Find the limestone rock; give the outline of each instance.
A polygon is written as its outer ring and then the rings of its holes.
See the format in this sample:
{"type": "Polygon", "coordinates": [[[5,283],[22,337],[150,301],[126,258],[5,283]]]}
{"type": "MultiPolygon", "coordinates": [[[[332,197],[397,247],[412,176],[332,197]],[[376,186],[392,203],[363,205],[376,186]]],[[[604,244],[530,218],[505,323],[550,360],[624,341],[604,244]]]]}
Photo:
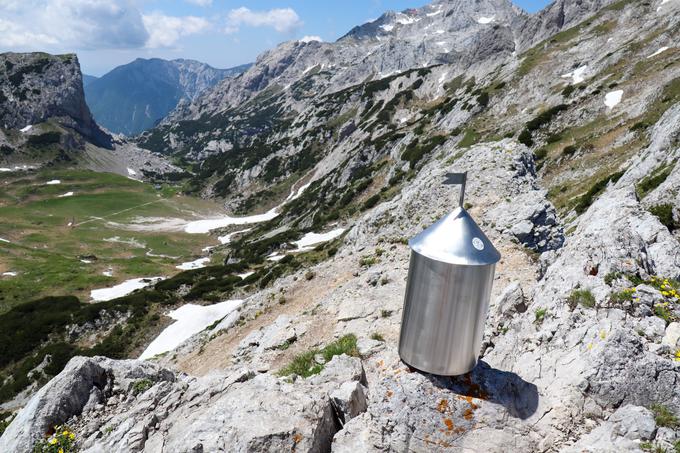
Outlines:
{"type": "Polygon", "coordinates": [[[366,411],[367,406],[366,389],[359,381],[349,381],[344,383],[337,389],[333,391],[329,395],[342,426],[358,415],[366,411]]]}
{"type": "Polygon", "coordinates": [[[666,329],[665,334],[662,340],[662,344],[668,346],[672,349],[680,348],[680,323],[676,322],[671,322],[666,329]]]}
{"type": "Polygon", "coordinates": [[[560,450],[565,453],[613,453],[625,451],[641,451],[639,442],[653,439],[657,429],[653,414],[649,410],[642,407],[626,405],[620,408],[605,422],[588,434],[584,436],[574,445],[560,450]]]}

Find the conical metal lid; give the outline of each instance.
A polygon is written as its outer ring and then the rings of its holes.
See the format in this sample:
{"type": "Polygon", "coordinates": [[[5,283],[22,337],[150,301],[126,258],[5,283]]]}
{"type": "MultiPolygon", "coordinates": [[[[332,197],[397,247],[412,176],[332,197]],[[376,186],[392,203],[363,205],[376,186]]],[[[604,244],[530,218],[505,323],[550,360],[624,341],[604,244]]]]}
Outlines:
{"type": "MultiPolygon", "coordinates": [[[[437,261],[459,265],[487,265],[497,263],[502,256],[465,209],[461,206],[432,225],[417,235],[409,241],[409,245],[413,251],[437,261]]],[[[461,184],[461,190],[460,203],[463,204],[466,174],[448,174],[446,184],[461,184]]]]}

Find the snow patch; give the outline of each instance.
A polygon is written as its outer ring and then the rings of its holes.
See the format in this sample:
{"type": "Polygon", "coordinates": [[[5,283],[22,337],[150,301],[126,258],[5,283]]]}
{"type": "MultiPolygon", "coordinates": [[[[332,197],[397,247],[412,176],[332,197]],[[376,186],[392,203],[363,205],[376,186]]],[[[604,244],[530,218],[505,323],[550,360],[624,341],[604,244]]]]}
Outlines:
{"type": "Polygon", "coordinates": [[[59,195],[59,199],[60,198],[70,197],[74,195],[74,192],[68,192],[66,193],[65,193],[61,195],[59,195]]]}
{"type": "Polygon", "coordinates": [[[129,176],[135,176],[137,173],[133,169],[129,168],[127,168],[127,172],[129,176]]]}
{"type": "Polygon", "coordinates": [[[307,35],[300,39],[299,42],[303,43],[318,42],[323,42],[323,40],[320,36],[314,35],[307,35]]]}
{"type": "Polygon", "coordinates": [[[0,242],[8,243],[12,243],[8,240],[0,237],[0,242]]]}
{"type": "Polygon", "coordinates": [[[12,170],[13,169],[2,167],[0,167],[0,172],[11,172],[12,170]]]}
{"type": "Polygon", "coordinates": [[[606,94],[605,99],[605,105],[611,109],[613,108],[621,102],[623,94],[623,90],[617,90],[606,94]]]}
{"type": "Polygon", "coordinates": [[[14,277],[18,275],[18,274],[19,273],[10,271],[9,272],[5,272],[1,275],[3,276],[8,277],[14,277]]]}
{"type": "Polygon", "coordinates": [[[176,266],[177,269],[184,270],[189,270],[200,269],[206,267],[210,261],[210,258],[201,258],[190,262],[186,262],[176,266]]]}
{"type": "Polygon", "coordinates": [[[20,132],[25,133],[31,130],[33,126],[32,125],[28,125],[23,128],[20,129],[20,132]]]}
{"type": "Polygon", "coordinates": [[[91,299],[96,302],[108,301],[125,296],[139,289],[141,289],[156,283],[166,278],[164,277],[150,277],[146,278],[141,278],[131,279],[110,288],[105,288],[92,290],[90,294],[91,299]]]}
{"type": "Polygon", "coordinates": [[[312,246],[332,240],[340,236],[345,232],[345,228],[339,228],[326,233],[308,233],[303,236],[300,240],[294,242],[297,246],[300,249],[312,246]]]}
{"type": "Polygon", "coordinates": [[[273,208],[269,211],[263,214],[256,215],[245,217],[233,217],[227,216],[215,219],[209,219],[191,222],[185,226],[185,232],[189,234],[206,234],[213,230],[226,227],[232,225],[243,225],[259,223],[268,221],[278,217],[280,208],[286,203],[294,200],[300,197],[305,190],[312,184],[310,183],[304,185],[297,190],[292,190],[287,199],[280,205],[273,208]]]}
{"type": "Polygon", "coordinates": [[[421,19],[417,18],[411,17],[404,14],[399,14],[398,18],[397,18],[396,22],[402,25],[407,25],[415,23],[419,21],[421,19]]]}
{"type": "Polygon", "coordinates": [[[572,78],[572,84],[578,84],[584,81],[585,80],[585,76],[584,75],[588,67],[587,65],[584,65],[569,73],[562,75],[563,78],[572,78]]]}
{"type": "Polygon", "coordinates": [[[278,207],[276,207],[263,214],[246,217],[232,217],[228,216],[216,219],[210,219],[191,222],[185,228],[185,232],[189,234],[206,234],[213,230],[226,227],[232,225],[242,225],[259,223],[271,220],[278,216],[278,207]]]}
{"type": "Polygon", "coordinates": [[[51,180],[46,182],[45,185],[57,185],[61,184],[61,181],[57,179],[53,180],[51,180]]]}
{"type": "Polygon", "coordinates": [[[267,260],[277,262],[285,258],[285,255],[280,254],[276,252],[269,255],[268,254],[267,260]]]}
{"type": "Polygon", "coordinates": [[[664,52],[670,48],[668,47],[661,47],[655,52],[648,56],[647,58],[652,58],[664,52]]]}
{"type": "Polygon", "coordinates": [[[146,248],[145,244],[140,242],[133,238],[131,239],[121,239],[121,238],[117,236],[109,238],[103,239],[104,242],[115,243],[125,244],[135,248],[146,248]]]}
{"type": "Polygon", "coordinates": [[[236,275],[242,279],[245,279],[250,276],[254,274],[256,272],[254,272],[250,271],[252,272],[247,272],[242,274],[238,274],[236,275]]]}
{"type": "Polygon", "coordinates": [[[251,228],[247,228],[247,229],[237,231],[227,234],[228,235],[218,237],[218,239],[222,245],[229,244],[234,236],[247,232],[251,230],[251,228]]]}
{"type": "Polygon", "coordinates": [[[480,24],[489,24],[495,21],[495,17],[493,16],[491,17],[480,17],[477,22],[480,24]]]}
{"type": "Polygon", "coordinates": [[[112,269],[108,269],[108,270],[102,272],[102,275],[109,277],[112,277],[113,275],[113,271],[112,269]]]}
{"type": "Polygon", "coordinates": [[[438,84],[440,84],[444,83],[449,73],[447,71],[443,73],[438,80],[438,84]]]}
{"type": "Polygon", "coordinates": [[[141,360],[146,360],[155,356],[175,349],[185,341],[226,316],[237,309],[244,302],[241,300],[232,300],[208,306],[201,306],[192,304],[188,304],[168,313],[168,316],[177,321],[165,329],[146,349],[139,358],[141,360]]]}
{"type": "Polygon", "coordinates": [[[394,29],[394,25],[392,24],[384,24],[386,25],[381,25],[380,28],[382,29],[386,32],[390,32],[394,29]]]}

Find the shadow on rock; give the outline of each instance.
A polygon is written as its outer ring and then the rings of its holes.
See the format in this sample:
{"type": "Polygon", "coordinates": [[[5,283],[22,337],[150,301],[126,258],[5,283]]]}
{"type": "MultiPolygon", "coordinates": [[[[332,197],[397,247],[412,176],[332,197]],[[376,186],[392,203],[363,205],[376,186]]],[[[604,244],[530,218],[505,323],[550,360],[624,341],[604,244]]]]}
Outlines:
{"type": "Polygon", "coordinates": [[[525,381],[515,373],[498,370],[491,367],[481,360],[471,372],[461,376],[448,377],[431,375],[423,373],[435,386],[448,390],[463,396],[481,399],[504,406],[511,416],[522,419],[527,419],[536,412],[539,398],[537,388],[534,384],[525,381]]]}

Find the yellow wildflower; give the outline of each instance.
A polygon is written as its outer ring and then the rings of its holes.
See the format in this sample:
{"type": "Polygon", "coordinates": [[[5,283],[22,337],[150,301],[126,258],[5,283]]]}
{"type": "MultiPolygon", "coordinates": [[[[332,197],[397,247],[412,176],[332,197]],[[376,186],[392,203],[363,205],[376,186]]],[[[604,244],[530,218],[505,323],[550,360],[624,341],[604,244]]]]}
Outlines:
{"type": "Polygon", "coordinates": [[[55,445],[57,443],[57,439],[53,437],[54,438],[51,438],[49,442],[51,446],[52,445],[55,445]]]}
{"type": "Polygon", "coordinates": [[[675,354],[675,361],[676,361],[680,362],[680,350],[677,350],[675,354]]]}
{"type": "Polygon", "coordinates": [[[59,448],[58,453],[64,453],[64,452],[63,448],[59,448]]]}
{"type": "Polygon", "coordinates": [[[74,440],[76,436],[75,435],[74,433],[70,433],[70,435],[69,436],[71,440],[74,440]]]}
{"type": "Polygon", "coordinates": [[[70,436],[68,435],[70,434],[68,430],[64,430],[62,433],[62,435],[66,437],[66,436],[70,436]]]}

